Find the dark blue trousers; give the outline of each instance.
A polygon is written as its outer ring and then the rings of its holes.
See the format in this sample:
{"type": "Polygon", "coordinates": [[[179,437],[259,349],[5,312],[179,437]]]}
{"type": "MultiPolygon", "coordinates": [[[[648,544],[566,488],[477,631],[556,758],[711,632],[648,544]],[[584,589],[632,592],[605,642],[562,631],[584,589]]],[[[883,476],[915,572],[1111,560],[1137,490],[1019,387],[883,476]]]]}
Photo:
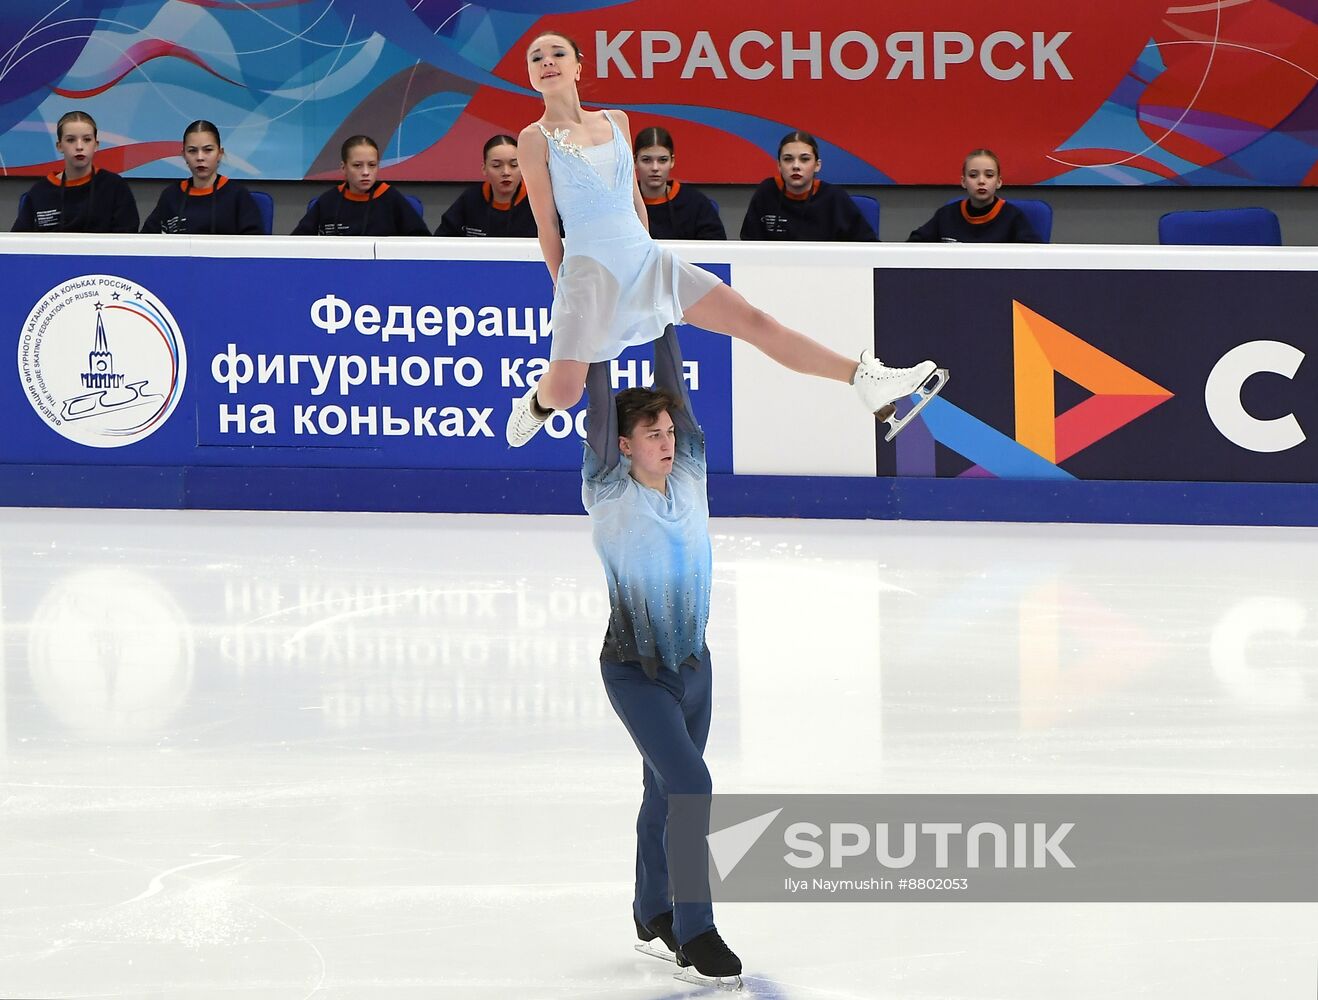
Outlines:
{"type": "Polygon", "coordinates": [[[657,678],[652,681],[636,663],[601,661],[601,671],[611,705],[626,727],[643,758],[643,798],[637,821],[637,845],[634,914],[643,925],[667,910],[674,910],[674,932],[679,945],[714,927],[710,902],[672,903],[667,852],[668,794],[711,794],[712,782],[703,758],[711,718],[711,661],[706,649],[698,666],[683,665],[676,671],[661,669],[657,678]]]}

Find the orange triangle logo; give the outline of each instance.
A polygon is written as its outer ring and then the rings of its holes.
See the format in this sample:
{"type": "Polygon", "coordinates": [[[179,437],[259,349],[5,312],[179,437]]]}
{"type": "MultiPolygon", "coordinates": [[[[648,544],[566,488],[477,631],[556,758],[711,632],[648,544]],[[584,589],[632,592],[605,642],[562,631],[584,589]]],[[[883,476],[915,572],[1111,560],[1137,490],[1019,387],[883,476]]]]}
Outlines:
{"type": "Polygon", "coordinates": [[[1013,300],[1016,432],[1017,442],[1054,464],[1062,462],[1170,399],[1174,394],[1020,303],[1013,300]],[[1060,373],[1094,395],[1060,415],[1055,412],[1055,373],[1060,373]]]}

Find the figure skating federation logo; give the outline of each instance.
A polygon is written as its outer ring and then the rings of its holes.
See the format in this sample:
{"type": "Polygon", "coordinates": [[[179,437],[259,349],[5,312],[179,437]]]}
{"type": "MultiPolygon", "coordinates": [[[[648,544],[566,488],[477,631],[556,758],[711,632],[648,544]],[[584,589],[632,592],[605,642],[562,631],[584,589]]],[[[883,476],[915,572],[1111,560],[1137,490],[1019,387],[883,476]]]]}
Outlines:
{"type": "Polygon", "coordinates": [[[49,426],[67,439],[89,447],[119,447],[139,441],[163,426],[181,397],[186,375],[186,350],[172,313],[151,293],[128,279],[107,275],[87,275],[65,281],[45,294],[29,314],[20,333],[18,352],[19,376],[30,404],[49,426]]]}

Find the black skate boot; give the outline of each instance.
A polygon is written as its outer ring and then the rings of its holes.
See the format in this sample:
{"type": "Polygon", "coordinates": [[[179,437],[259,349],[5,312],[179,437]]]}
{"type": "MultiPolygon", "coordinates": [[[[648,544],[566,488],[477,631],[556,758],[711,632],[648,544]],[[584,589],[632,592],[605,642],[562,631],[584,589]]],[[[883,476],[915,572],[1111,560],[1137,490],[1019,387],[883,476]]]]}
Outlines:
{"type": "Polygon", "coordinates": [[[713,986],[722,990],[737,991],[742,989],[741,977],[742,965],[739,959],[726,944],[716,930],[712,929],[701,934],[679,947],[676,954],[677,964],[685,969],[674,978],[702,986],[713,986]],[[694,967],[695,973],[685,967],[694,967]]]}
{"type": "Polygon", "coordinates": [[[646,926],[634,917],[637,936],[642,943],[635,946],[636,950],[640,953],[672,962],[676,962],[677,943],[673,931],[673,911],[667,911],[652,918],[646,926]],[[656,938],[663,944],[654,943],[656,938]]]}

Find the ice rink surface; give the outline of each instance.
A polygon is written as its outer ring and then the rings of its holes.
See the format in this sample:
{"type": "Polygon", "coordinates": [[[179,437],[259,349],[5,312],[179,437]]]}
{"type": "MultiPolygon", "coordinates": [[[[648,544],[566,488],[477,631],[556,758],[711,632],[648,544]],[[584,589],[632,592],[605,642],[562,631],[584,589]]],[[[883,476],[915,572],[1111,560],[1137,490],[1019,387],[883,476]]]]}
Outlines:
{"type": "MultiPolygon", "coordinates": [[[[633,953],[630,896],[641,763],[599,683],[598,654],[608,606],[584,517],[0,510],[0,997],[303,999],[677,998],[712,994],[671,980],[672,966],[633,953]]],[[[1318,792],[1318,533],[1302,530],[725,520],[714,520],[714,720],[708,755],[716,792],[1318,792]]],[[[726,904],[715,909],[720,931],[746,964],[745,996],[903,1000],[1109,998],[1312,1000],[1318,990],[1318,904],[976,904],[928,903],[726,904]]]]}

